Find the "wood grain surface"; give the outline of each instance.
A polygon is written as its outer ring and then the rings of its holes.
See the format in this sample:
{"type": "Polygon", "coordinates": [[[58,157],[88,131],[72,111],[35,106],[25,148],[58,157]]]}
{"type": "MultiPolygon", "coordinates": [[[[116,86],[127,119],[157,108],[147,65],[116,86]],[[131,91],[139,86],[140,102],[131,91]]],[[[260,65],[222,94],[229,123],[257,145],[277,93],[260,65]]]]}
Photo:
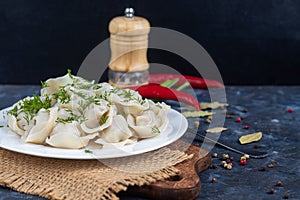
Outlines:
{"type": "Polygon", "coordinates": [[[136,186],[127,188],[129,189],[125,192],[121,193],[121,195],[137,196],[144,197],[152,199],[185,199],[183,200],[191,199],[195,199],[200,194],[201,186],[201,182],[198,174],[206,169],[210,166],[211,162],[211,158],[210,154],[206,151],[198,147],[194,146],[182,141],[178,140],[167,147],[184,151],[188,154],[194,154],[193,158],[190,159],[176,165],[176,168],[180,171],[178,175],[167,180],[157,182],[153,184],[146,186],[140,187],[136,186]]]}

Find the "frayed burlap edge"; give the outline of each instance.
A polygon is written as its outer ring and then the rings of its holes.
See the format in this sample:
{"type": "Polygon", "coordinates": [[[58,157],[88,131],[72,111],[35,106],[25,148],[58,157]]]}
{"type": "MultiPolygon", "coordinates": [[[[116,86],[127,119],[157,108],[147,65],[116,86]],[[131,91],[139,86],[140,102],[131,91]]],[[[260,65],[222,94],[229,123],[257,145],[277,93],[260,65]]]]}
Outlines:
{"type": "MultiPolygon", "coordinates": [[[[64,188],[56,185],[51,184],[50,180],[44,179],[39,177],[35,179],[28,179],[27,177],[23,177],[24,173],[17,170],[13,171],[8,170],[2,171],[2,167],[0,173],[0,185],[11,188],[17,191],[28,194],[37,195],[45,198],[52,199],[86,199],[85,193],[89,193],[89,199],[119,199],[116,194],[121,191],[126,191],[128,186],[132,186],[136,185],[140,186],[144,185],[148,185],[157,181],[166,179],[176,175],[179,172],[174,165],[184,161],[193,157],[193,155],[188,155],[184,153],[177,150],[171,150],[167,148],[162,149],[167,149],[168,153],[171,153],[174,159],[169,166],[157,171],[149,173],[139,174],[128,174],[121,178],[110,183],[109,187],[103,188],[99,188],[95,187],[96,183],[92,188],[85,187],[83,182],[83,184],[75,186],[79,191],[83,191],[83,195],[76,193],[72,192],[68,186],[64,188]]],[[[21,154],[0,149],[0,151],[8,156],[14,155],[16,158],[20,157],[27,157],[27,159],[33,158],[33,160],[42,159],[33,156],[29,156],[21,154]]],[[[22,170],[26,169],[26,162],[24,165],[21,169],[22,170]]],[[[44,170],[40,170],[36,172],[38,174],[44,170]]],[[[89,161],[82,161],[85,162],[91,162],[89,161]]],[[[66,161],[70,163],[70,160],[66,161]]],[[[17,163],[12,163],[13,165],[17,163]]],[[[1,161],[1,165],[3,164],[1,161]]]]}

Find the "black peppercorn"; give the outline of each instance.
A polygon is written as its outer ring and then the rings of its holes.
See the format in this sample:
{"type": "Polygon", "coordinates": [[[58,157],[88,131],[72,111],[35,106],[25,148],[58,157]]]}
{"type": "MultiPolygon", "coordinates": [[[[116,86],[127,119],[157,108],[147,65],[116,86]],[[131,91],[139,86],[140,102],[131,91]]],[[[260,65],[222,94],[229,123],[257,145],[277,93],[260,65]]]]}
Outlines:
{"type": "Polygon", "coordinates": [[[288,199],[289,198],[289,194],[287,193],[286,192],[282,198],[284,199],[288,199]]]}
{"type": "Polygon", "coordinates": [[[277,181],[275,185],[276,186],[282,186],[282,182],[281,181],[277,181]]]}
{"type": "Polygon", "coordinates": [[[262,171],[266,171],[266,166],[261,166],[259,170],[262,171]]]}
{"type": "Polygon", "coordinates": [[[217,167],[216,163],[215,165],[214,163],[212,166],[213,169],[216,169],[217,167]]]}
{"type": "Polygon", "coordinates": [[[267,193],[270,194],[274,194],[275,190],[272,188],[270,189],[269,189],[267,193]]]}

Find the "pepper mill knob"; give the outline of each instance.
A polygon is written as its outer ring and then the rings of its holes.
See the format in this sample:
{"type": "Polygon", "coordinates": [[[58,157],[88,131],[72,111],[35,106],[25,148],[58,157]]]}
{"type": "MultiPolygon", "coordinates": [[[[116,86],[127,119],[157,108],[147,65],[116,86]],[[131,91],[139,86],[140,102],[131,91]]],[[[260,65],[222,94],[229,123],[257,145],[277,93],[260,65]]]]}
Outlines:
{"type": "Polygon", "coordinates": [[[125,13],[125,17],[129,18],[133,18],[134,16],[134,9],[132,8],[126,8],[124,12],[125,13]]]}
{"type": "Polygon", "coordinates": [[[148,21],[144,18],[138,16],[134,16],[134,8],[125,8],[125,16],[116,17],[111,20],[109,24],[110,39],[111,57],[109,65],[109,69],[108,74],[109,78],[109,82],[119,87],[124,87],[137,86],[148,83],[148,73],[149,64],[147,58],[148,39],[148,35],[150,31],[150,25],[148,21]]]}

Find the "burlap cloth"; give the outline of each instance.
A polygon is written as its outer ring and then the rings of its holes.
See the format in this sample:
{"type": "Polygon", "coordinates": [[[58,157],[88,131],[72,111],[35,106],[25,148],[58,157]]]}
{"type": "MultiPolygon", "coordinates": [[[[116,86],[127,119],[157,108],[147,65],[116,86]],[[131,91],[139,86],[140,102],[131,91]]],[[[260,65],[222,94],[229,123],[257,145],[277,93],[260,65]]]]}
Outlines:
{"type": "Polygon", "coordinates": [[[8,187],[20,192],[37,195],[50,199],[118,199],[116,193],[127,189],[128,186],[150,184],[159,180],[165,179],[177,174],[178,170],[173,166],[178,163],[184,161],[192,156],[177,150],[172,150],[166,147],[144,154],[117,159],[112,159],[103,161],[95,160],[68,160],[62,159],[44,158],[26,155],[6,150],[0,148],[0,185],[8,187]]]}

